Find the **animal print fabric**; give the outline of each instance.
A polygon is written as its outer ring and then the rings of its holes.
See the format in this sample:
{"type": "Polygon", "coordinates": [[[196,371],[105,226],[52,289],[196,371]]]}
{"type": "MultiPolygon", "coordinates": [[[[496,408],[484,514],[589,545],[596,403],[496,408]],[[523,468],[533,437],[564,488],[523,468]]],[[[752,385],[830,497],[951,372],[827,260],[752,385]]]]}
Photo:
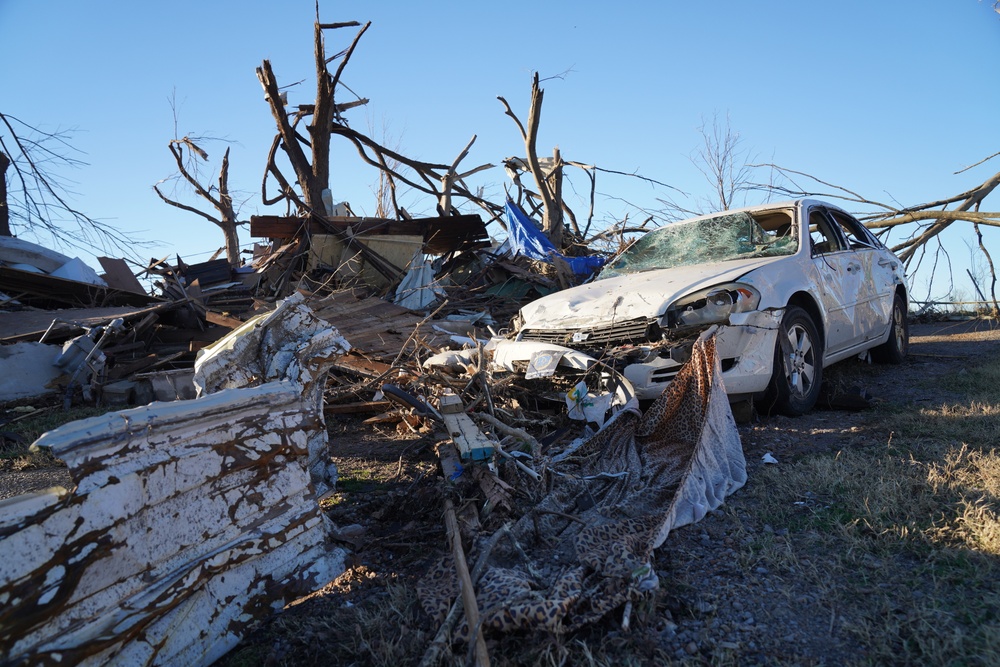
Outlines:
{"type": "MultiPolygon", "coordinates": [[[[493,550],[489,566],[476,588],[483,629],[504,632],[539,628],[558,633],[595,622],[630,599],[637,600],[659,586],[659,579],[652,566],[652,554],[673,528],[698,520],[746,482],[745,459],[720,376],[713,335],[696,342],[690,359],[662,395],[642,414],[635,408],[625,408],[570,457],[553,467],[551,491],[513,525],[512,533],[521,549],[513,548],[513,540],[501,540],[493,550]],[[526,552],[531,562],[525,563],[521,553],[526,552]]],[[[426,611],[440,621],[459,590],[449,558],[439,563],[417,588],[426,611]]],[[[469,629],[462,625],[456,636],[466,638],[469,629]]]]}

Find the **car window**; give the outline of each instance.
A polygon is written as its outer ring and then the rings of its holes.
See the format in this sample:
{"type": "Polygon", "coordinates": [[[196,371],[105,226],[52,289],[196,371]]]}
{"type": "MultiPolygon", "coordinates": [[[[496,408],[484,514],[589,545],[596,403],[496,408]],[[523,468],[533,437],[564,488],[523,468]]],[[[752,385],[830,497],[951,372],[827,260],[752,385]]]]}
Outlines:
{"type": "Polygon", "coordinates": [[[880,245],[870,232],[862,224],[852,217],[839,211],[832,210],[828,210],[829,215],[834,219],[847,239],[850,247],[853,249],[878,247],[880,245]]]}
{"type": "Polygon", "coordinates": [[[623,252],[606,265],[599,275],[599,279],[653,270],[707,263],[750,259],[754,258],[793,255],[797,249],[797,241],[788,228],[766,230],[748,212],[736,212],[673,224],[651,231],[638,239],[623,252]]]}
{"type": "Polygon", "coordinates": [[[812,255],[820,255],[845,249],[844,244],[829,217],[821,209],[813,209],[809,215],[809,230],[812,246],[812,255]]]}

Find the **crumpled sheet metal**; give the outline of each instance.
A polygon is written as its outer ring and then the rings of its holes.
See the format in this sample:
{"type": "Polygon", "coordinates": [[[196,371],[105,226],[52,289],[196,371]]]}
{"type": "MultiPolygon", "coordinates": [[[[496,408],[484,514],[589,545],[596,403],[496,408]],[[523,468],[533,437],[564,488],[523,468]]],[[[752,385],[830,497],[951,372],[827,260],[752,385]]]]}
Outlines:
{"type": "Polygon", "coordinates": [[[438,282],[432,260],[426,259],[422,249],[415,252],[410,262],[408,271],[396,289],[393,300],[396,304],[415,311],[420,311],[430,307],[448,295],[438,282]]]}
{"type": "Polygon", "coordinates": [[[320,426],[309,436],[309,467],[317,492],[321,496],[334,488],[337,476],[336,467],[329,459],[327,434],[322,408],[326,374],[336,358],[350,351],[351,345],[332,325],[316,316],[301,294],[297,293],[280,302],[274,311],[251,319],[212,345],[200,351],[195,364],[194,382],[200,396],[231,388],[256,386],[275,380],[293,380],[302,387],[303,400],[319,415],[320,426]]]}
{"type": "MultiPolygon", "coordinates": [[[[485,349],[493,354],[492,361],[495,366],[511,371],[516,371],[519,364],[529,363],[536,355],[547,353],[559,355],[558,367],[563,370],[583,372],[589,371],[600,363],[598,359],[580,351],[554,344],[532,341],[517,341],[501,338],[496,338],[491,340],[485,349]]],[[[624,376],[606,367],[602,372],[607,378],[607,389],[614,395],[610,406],[615,412],[622,407],[632,405],[636,400],[636,393],[630,381],[624,376]]]]}
{"type": "Polygon", "coordinates": [[[272,382],[254,388],[226,390],[197,400],[158,403],[71,423],[43,435],[34,446],[47,447],[66,462],[77,486],[72,492],[61,488],[0,501],[0,665],[114,664],[208,665],[230,650],[251,625],[295,599],[320,588],[344,571],[344,551],[327,546],[328,530],[306,468],[308,435],[319,425],[319,417],[293,382],[272,382]]]}

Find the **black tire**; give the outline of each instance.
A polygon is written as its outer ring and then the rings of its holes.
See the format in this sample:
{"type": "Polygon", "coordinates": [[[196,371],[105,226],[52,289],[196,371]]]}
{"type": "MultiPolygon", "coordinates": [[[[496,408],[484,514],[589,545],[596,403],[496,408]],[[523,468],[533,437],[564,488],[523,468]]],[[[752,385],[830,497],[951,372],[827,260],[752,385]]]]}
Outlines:
{"type": "Polygon", "coordinates": [[[897,293],[894,298],[890,321],[891,332],[887,341],[871,350],[872,360],[878,363],[899,365],[904,362],[908,353],[909,342],[908,321],[905,300],[897,293]]]}
{"type": "Polygon", "coordinates": [[[818,400],[822,381],[823,359],[823,344],[811,316],[800,306],[788,306],[779,328],[774,357],[772,377],[767,394],[766,404],[770,407],[769,412],[775,412],[789,416],[799,416],[811,410],[818,400]]]}
{"type": "Polygon", "coordinates": [[[385,398],[403,407],[413,407],[420,415],[428,417],[434,416],[433,412],[427,404],[417,397],[405,391],[393,384],[383,384],[382,389],[385,398]]]}

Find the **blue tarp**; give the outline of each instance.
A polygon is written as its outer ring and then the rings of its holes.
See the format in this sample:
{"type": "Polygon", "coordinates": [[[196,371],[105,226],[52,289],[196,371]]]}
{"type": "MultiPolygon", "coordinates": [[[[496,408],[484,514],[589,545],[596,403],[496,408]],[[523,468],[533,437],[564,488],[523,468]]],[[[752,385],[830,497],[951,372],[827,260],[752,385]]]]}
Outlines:
{"type": "Polygon", "coordinates": [[[577,257],[567,257],[558,252],[552,243],[531,219],[524,212],[518,205],[508,199],[505,206],[505,216],[507,221],[509,240],[512,249],[515,255],[520,254],[536,260],[551,262],[553,255],[558,256],[568,263],[576,276],[589,276],[603,266],[607,259],[595,256],[577,257]]]}

